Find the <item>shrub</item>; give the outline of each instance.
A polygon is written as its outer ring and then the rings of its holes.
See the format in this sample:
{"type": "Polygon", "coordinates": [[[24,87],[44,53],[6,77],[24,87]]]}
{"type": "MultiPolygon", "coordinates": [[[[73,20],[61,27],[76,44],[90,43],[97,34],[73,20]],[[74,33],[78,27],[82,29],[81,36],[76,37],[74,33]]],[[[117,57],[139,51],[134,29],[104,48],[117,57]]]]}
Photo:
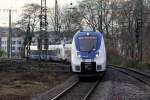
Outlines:
{"type": "Polygon", "coordinates": [[[122,64],[123,60],[124,59],[120,56],[119,55],[116,49],[113,49],[111,48],[107,50],[107,60],[109,64],[113,64],[118,65],[122,64]]]}

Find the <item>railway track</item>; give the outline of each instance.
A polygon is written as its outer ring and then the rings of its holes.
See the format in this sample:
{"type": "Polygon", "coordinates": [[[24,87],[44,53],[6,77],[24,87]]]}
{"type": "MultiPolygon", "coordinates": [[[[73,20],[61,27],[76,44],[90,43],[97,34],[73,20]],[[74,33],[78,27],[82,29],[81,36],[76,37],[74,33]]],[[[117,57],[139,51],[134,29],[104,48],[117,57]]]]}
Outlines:
{"type": "Polygon", "coordinates": [[[114,65],[107,65],[109,69],[110,68],[111,68],[123,73],[134,78],[135,79],[149,86],[150,86],[150,76],[149,75],[135,70],[128,68],[126,68],[114,65]]]}
{"type": "Polygon", "coordinates": [[[99,83],[99,80],[98,80],[95,82],[80,82],[79,80],[77,81],[67,88],[57,95],[51,99],[48,100],[88,100],[91,95],[99,83]]]}

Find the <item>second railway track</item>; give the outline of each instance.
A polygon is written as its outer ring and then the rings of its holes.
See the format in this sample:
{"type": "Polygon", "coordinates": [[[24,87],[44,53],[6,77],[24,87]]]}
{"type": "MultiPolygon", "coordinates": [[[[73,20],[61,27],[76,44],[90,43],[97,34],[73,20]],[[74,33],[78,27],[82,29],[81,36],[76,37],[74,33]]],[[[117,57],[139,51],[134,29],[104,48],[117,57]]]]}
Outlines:
{"type": "Polygon", "coordinates": [[[119,71],[127,75],[132,77],[145,84],[149,86],[150,86],[150,76],[146,74],[142,73],[138,71],[127,68],[121,67],[114,65],[108,65],[108,68],[111,68],[119,71]]]}
{"type": "Polygon", "coordinates": [[[88,100],[90,96],[93,92],[99,83],[100,81],[98,80],[94,82],[85,82],[77,81],[74,83],[69,87],[57,95],[51,99],[48,100],[88,100]]]}

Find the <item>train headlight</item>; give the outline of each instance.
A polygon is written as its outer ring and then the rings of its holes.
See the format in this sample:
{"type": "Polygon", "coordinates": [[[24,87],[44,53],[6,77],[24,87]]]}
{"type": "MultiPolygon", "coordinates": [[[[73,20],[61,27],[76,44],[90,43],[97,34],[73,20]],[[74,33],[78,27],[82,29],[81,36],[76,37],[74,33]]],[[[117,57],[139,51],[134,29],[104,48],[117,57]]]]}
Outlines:
{"type": "Polygon", "coordinates": [[[101,65],[97,65],[97,70],[101,70],[102,68],[102,66],[101,65]]]}
{"type": "Polygon", "coordinates": [[[99,56],[99,52],[97,52],[96,55],[97,58],[99,56]]]}
{"type": "Polygon", "coordinates": [[[78,71],[80,71],[80,66],[75,66],[75,70],[78,71]]]}

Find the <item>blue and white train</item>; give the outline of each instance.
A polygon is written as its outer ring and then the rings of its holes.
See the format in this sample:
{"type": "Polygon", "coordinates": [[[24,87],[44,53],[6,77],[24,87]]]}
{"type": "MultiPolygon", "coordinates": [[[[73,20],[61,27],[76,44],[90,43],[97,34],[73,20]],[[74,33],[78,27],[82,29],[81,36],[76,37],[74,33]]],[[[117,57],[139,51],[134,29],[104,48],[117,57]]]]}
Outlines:
{"type": "Polygon", "coordinates": [[[105,45],[102,33],[101,33],[97,31],[93,32],[87,31],[82,32],[78,31],[74,36],[72,42],[71,59],[71,71],[75,73],[79,74],[79,76],[97,76],[102,75],[102,73],[106,71],[106,54],[105,45]]]}
{"type": "MultiPolygon", "coordinates": [[[[36,44],[36,46],[30,46],[30,50],[29,53],[28,58],[32,60],[38,60],[40,59],[44,61],[50,60],[51,61],[70,61],[71,56],[70,58],[71,52],[71,44],[65,44],[65,47],[61,44],[57,45],[49,45],[48,50],[48,52],[45,51],[47,50],[42,50],[41,53],[40,52],[38,49],[36,44]],[[40,53],[40,56],[39,54],[40,53]]],[[[27,56],[27,52],[25,49],[26,53],[26,58],[27,56]]]]}

